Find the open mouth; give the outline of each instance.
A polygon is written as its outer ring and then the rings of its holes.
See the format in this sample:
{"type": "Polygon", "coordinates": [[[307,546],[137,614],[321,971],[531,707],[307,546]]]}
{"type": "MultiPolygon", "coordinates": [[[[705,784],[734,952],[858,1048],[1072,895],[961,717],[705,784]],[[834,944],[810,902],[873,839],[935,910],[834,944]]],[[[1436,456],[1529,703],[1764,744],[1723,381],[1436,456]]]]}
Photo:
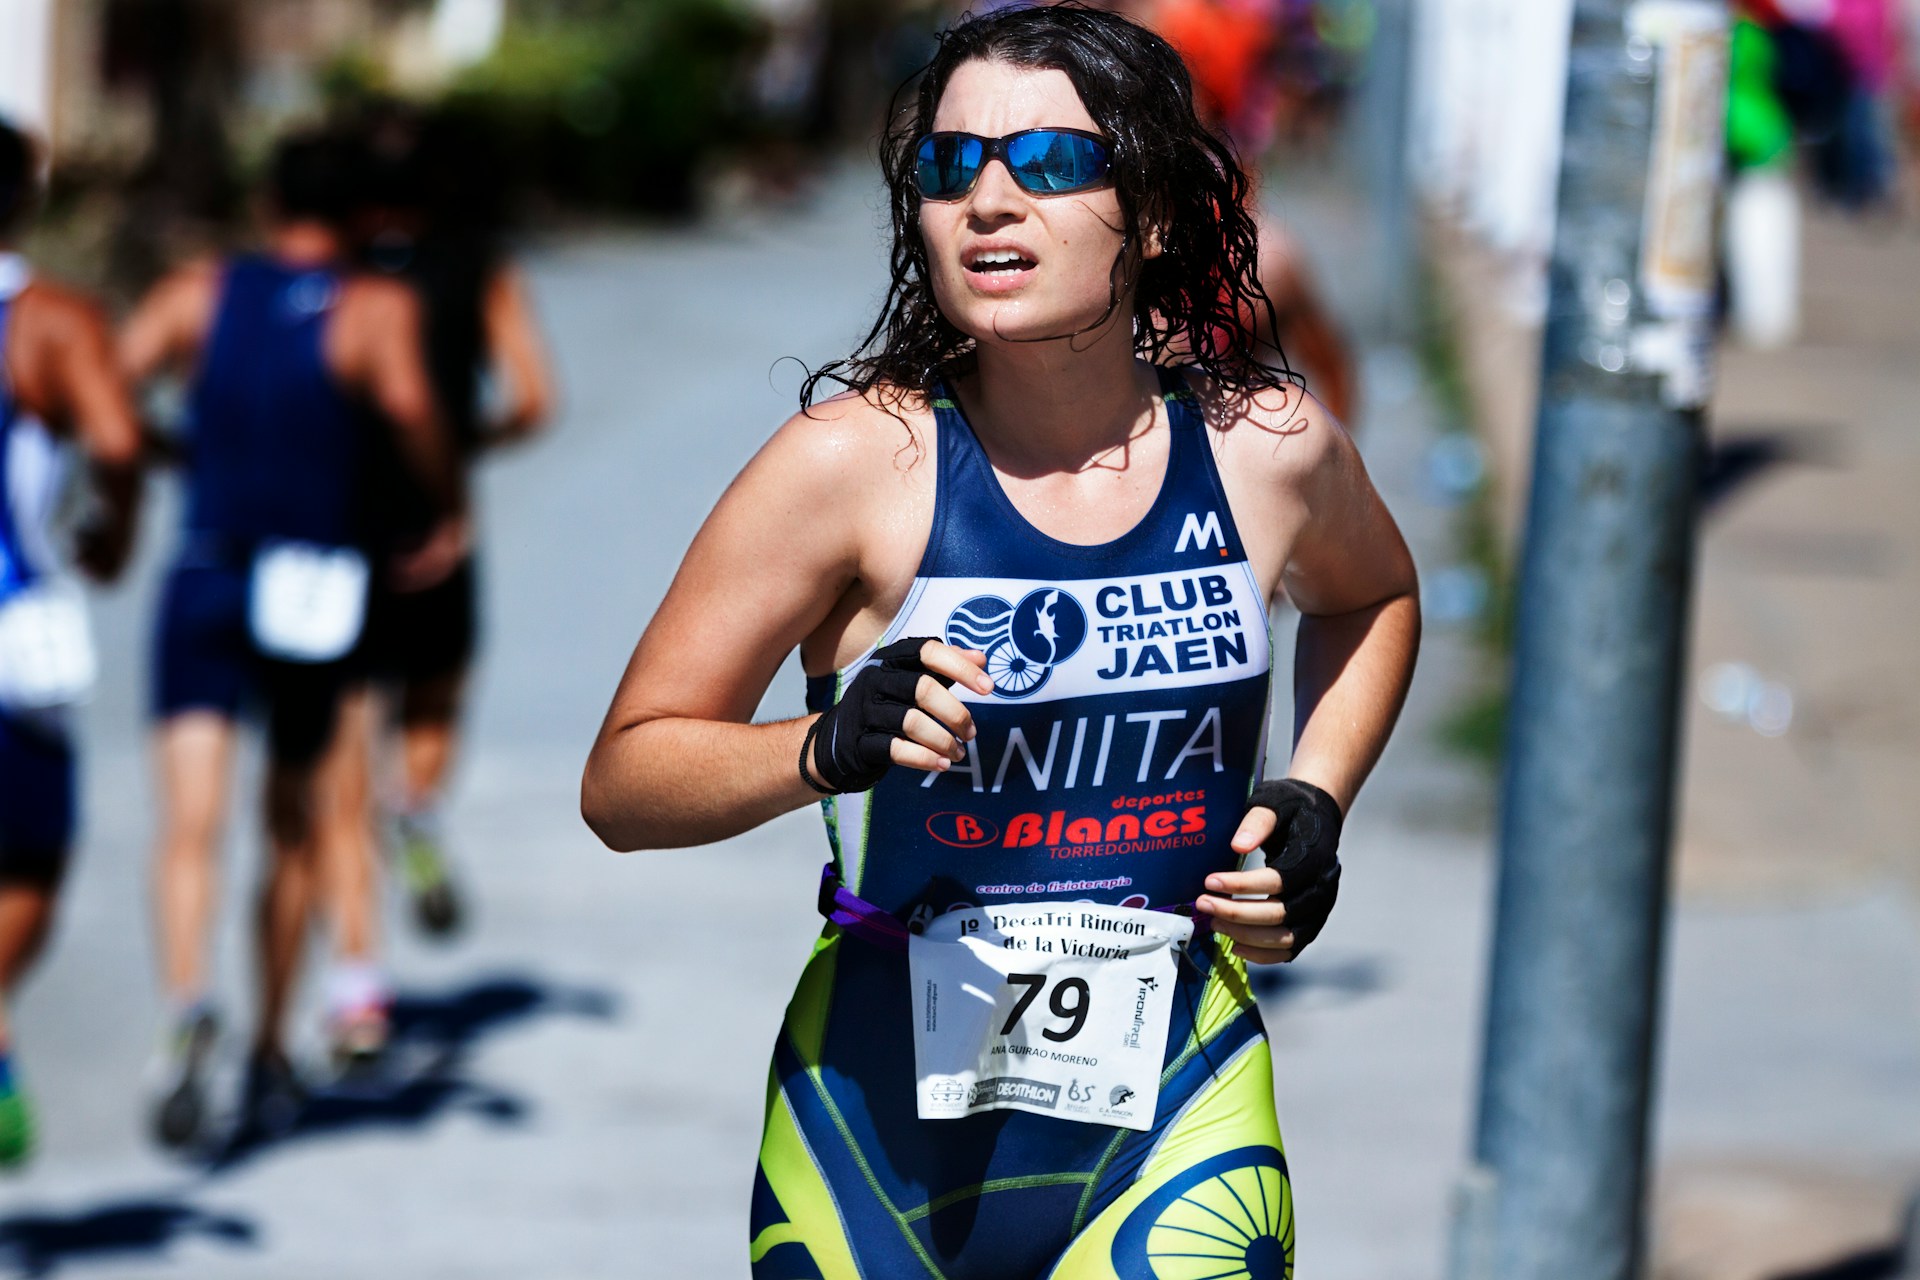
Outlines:
{"type": "Polygon", "coordinates": [[[966,271],[983,276],[1008,276],[1037,267],[1036,261],[1026,257],[1014,250],[991,250],[968,255],[964,263],[966,271]]]}

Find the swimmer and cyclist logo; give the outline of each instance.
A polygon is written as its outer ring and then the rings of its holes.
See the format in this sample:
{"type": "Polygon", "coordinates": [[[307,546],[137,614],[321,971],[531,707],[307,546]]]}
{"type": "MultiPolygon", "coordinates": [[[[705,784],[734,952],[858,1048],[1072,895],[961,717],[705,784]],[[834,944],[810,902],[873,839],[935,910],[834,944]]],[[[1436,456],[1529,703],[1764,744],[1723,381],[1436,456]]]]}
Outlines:
{"type": "Polygon", "coordinates": [[[1055,588],[1041,588],[1028,593],[1016,604],[997,596],[983,595],[970,598],[955,608],[946,623],[946,641],[955,646],[979,650],[987,654],[987,671],[994,681],[996,695],[1015,699],[1030,696],[1043,687],[1054,669],[1080,649],[1088,635],[1086,610],[1070,594],[1055,588]]]}

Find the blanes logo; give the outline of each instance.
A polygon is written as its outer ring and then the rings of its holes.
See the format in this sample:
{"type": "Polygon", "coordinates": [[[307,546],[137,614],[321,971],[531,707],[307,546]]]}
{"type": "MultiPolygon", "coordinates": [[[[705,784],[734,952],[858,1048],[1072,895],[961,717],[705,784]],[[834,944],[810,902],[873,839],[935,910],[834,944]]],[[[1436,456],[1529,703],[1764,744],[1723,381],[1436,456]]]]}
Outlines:
{"type": "Polygon", "coordinates": [[[927,820],[926,828],[932,837],[942,843],[956,848],[977,848],[996,842],[1001,834],[998,825],[986,819],[967,813],[949,811],[932,814],[927,820]]]}
{"type": "Polygon", "coordinates": [[[983,651],[987,656],[987,671],[995,683],[994,695],[1018,700],[1041,689],[1055,668],[1079,650],[1088,636],[1087,612],[1069,593],[1055,588],[1041,588],[1028,593],[1016,604],[991,594],[972,597],[955,608],[946,623],[946,641],[952,645],[983,651]]]}

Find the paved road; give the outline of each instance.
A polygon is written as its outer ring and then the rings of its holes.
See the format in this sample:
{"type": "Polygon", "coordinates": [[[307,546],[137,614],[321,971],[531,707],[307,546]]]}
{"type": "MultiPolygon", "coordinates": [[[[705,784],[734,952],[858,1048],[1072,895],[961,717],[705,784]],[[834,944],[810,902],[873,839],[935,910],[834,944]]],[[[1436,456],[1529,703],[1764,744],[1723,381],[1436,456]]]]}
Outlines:
{"type": "MultiPolygon", "coordinates": [[[[429,949],[396,930],[394,961],[406,994],[402,1085],[381,1096],[328,1098],[294,1137],[207,1171],[163,1161],[140,1140],[139,1079],[155,1033],[144,888],[152,803],[138,728],[145,628],[172,507],[160,504],[135,579],[99,610],[109,678],[89,716],[88,831],[55,954],[20,1010],[25,1067],[45,1110],[45,1155],[26,1179],[0,1184],[0,1274],[202,1277],[743,1277],[746,1207],[770,1039],[815,930],[811,892],[823,844],[810,811],[712,849],[621,858],[601,850],[576,815],[577,770],[623,661],[698,521],[739,463],[791,408],[798,371],[781,354],[818,362],[855,340],[882,285],[877,205],[858,182],[841,182],[796,216],[740,218],[693,231],[572,238],[531,255],[535,287],[561,357],[568,409],[554,439],[485,473],[489,647],[453,830],[481,897],[477,928],[453,948],[429,949]]],[[[1439,1273],[1448,1187],[1464,1152],[1487,894],[1486,782],[1431,745],[1472,653],[1463,634],[1433,629],[1407,722],[1349,830],[1350,873],[1337,927],[1266,996],[1301,1222],[1301,1273],[1322,1280],[1410,1280],[1439,1273]]],[[[1866,1144],[1892,1163],[1915,1156],[1920,1046],[1885,1015],[1916,991],[1911,922],[1870,901],[1844,918],[1849,950],[1794,967],[1777,941],[1794,917],[1767,907],[1683,918],[1677,930],[1668,1131],[1711,1155],[1758,1136],[1788,1154],[1837,1141],[1866,1144]],[[1859,1054],[1835,1064],[1815,1051],[1781,1004],[1813,1006],[1859,1054]],[[1847,1095],[1839,1110],[1807,1107],[1808,1076],[1847,1095]],[[1879,985],[1835,997],[1834,987],[1868,971],[1879,985]]],[[[1367,358],[1368,458],[1429,568],[1449,557],[1450,515],[1425,497],[1430,418],[1405,353],[1380,349],[1367,358]]],[[[1365,252],[1337,197],[1277,197],[1312,239],[1337,293],[1365,252]]],[[[230,861],[236,891],[254,875],[253,819],[237,806],[230,861]]],[[[226,991],[244,991],[245,942],[234,900],[223,954],[226,991]]],[[[801,682],[790,664],[767,696],[766,715],[797,712],[801,682]]]]}

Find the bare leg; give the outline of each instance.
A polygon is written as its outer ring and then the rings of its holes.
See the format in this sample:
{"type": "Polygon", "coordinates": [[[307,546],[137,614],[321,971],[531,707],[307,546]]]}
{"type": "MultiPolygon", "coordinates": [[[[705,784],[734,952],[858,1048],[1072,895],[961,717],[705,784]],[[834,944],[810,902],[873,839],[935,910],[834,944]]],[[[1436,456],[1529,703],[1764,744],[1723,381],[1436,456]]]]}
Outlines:
{"type": "Polygon", "coordinates": [[[161,838],[156,852],[154,893],[163,987],[178,1009],[203,998],[208,984],[208,938],[217,884],[217,853],[223,825],[234,730],[226,716],[210,711],[189,711],[168,719],[160,727],[155,740],[163,806],[161,838]]]}
{"type": "Polygon", "coordinates": [[[11,1060],[7,1001],[46,941],[52,919],[55,894],[54,882],[0,881],[0,1168],[15,1169],[29,1157],[35,1144],[35,1124],[32,1108],[14,1080],[11,1060]]]}
{"type": "Polygon", "coordinates": [[[377,716],[375,694],[364,686],[343,698],[335,740],[319,771],[317,841],[320,894],[334,930],[334,955],[344,962],[372,963],[378,948],[378,869],[375,807],[371,785],[373,741],[377,716]]]}
{"type": "Polygon", "coordinates": [[[462,670],[409,685],[403,692],[401,707],[403,794],[399,815],[401,869],[413,898],[414,914],[429,935],[448,936],[458,929],[463,913],[442,846],[439,811],[456,744],[457,716],[466,672],[462,670]]]}
{"type": "Polygon", "coordinates": [[[306,939],[308,923],[316,904],[316,766],[274,764],[269,767],[266,804],[271,865],[259,906],[260,1005],[254,1048],[255,1056],[283,1056],[283,1025],[306,939]]]}
{"type": "Polygon", "coordinates": [[[454,755],[467,675],[465,668],[407,686],[403,695],[401,711],[405,811],[417,812],[436,806],[442,798],[454,755]]]}
{"type": "Polygon", "coordinates": [[[53,919],[56,890],[52,884],[0,881],[0,1052],[9,1042],[8,1003],[13,993],[44,947],[53,919]]]}

